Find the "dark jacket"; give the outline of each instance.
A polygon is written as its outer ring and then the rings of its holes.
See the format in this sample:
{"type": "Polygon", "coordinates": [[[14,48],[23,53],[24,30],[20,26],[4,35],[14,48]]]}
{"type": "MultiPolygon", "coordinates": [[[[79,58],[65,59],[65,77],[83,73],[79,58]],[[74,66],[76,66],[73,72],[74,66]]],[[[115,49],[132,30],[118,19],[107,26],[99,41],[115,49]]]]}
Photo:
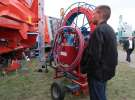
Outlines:
{"type": "MultiPolygon", "coordinates": [[[[123,49],[127,51],[129,48],[129,40],[125,40],[123,44],[123,49]]],[[[133,52],[134,48],[134,39],[132,39],[132,49],[131,49],[133,52]]]]}
{"type": "Polygon", "coordinates": [[[115,71],[118,59],[117,46],[116,37],[114,32],[112,28],[105,22],[104,22],[97,26],[92,35],[89,41],[87,48],[84,50],[81,62],[81,69],[82,73],[87,73],[88,77],[92,77],[98,79],[96,80],[101,80],[106,81],[110,79],[115,75],[115,71]]]}

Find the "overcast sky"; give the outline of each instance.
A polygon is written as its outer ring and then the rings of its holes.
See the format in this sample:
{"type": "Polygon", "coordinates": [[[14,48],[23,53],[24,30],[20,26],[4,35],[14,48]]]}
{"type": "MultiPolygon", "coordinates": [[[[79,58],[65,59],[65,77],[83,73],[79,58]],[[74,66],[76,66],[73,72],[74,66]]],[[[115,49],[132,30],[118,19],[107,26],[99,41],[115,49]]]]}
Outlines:
{"type": "Polygon", "coordinates": [[[119,21],[119,16],[122,15],[123,15],[123,19],[125,23],[126,22],[130,25],[132,25],[132,27],[135,31],[135,0],[45,0],[45,15],[48,15],[54,17],[58,17],[59,19],[60,15],[60,8],[62,8],[66,9],[72,4],[76,2],[86,2],[92,4],[96,6],[103,4],[106,4],[110,6],[112,10],[111,18],[110,18],[108,22],[115,30],[116,32],[117,30],[117,29],[119,21]]]}

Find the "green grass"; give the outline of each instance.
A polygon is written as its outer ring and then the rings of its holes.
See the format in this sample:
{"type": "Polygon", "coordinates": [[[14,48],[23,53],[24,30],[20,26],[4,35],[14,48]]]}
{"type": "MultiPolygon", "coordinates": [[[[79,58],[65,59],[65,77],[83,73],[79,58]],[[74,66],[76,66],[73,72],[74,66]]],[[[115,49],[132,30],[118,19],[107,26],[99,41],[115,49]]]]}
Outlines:
{"type": "Polygon", "coordinates": [[[108,96],[109,100],[135,100],[135,69],[133,68],[127,67],[129,66],[123,63],[120,63],[117,70],[116,77],[115,77],[109,82],[108,87],[108,96]]]}
{"type": "MultiPolygon", "coordinates": [[[[27,68],[25,64],[25,68],[23,65],[22,69],[17,72],[17,73],[15,72],[5,76],[0,76],[0,100],[51,100],[50,91],[50,87],[53,81],[53,73],[54,75],[53,69],[49,69],[49,73],[39,73],[35,70],[38,68],[37,62],[36,60],[32,60],[29,64],[26,65],[28,66],[27,68]]],[[[128,65],[124,63],[119,63],[118,68],[117,66],[117,71],[116,75],[112,80],[108,82],[107,92],[108,100],[135,100],[135,69],[133,68],[128,67],[128,65]]],[[[65,98],[65,100],[89,100],[89,97],[84,96],[82,95],[77,97],[70,94],[67,94],[65,98]]]]}
{"type": "Polygon", "coordinates": [[[18,73],[11,75],[6,76],[3,78],[1,78],[0,85],[0,100],[49,100],[45,98],[50,98],[49,94],[50,96],[49,90],[51,82],[50,80],[51,80],[54,78],[50,76],[52,74],[50,73],[47,74],[43,73],[39,73],[35,71],[36,66],[35,62],[37,61],[33,61],[31,65],[33,65],[31,66],[33,67],[29,66],[27,71],[25,68],[25,71],[18,71],[18,73]]]}

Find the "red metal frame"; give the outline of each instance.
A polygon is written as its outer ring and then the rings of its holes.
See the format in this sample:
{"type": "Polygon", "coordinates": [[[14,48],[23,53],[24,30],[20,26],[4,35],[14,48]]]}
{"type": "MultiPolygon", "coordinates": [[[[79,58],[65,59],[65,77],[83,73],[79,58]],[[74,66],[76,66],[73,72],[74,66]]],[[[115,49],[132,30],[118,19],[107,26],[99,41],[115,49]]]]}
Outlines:
{"type": "Polygon", "coordinates": [[[83,7],[79,7],[79,9],[78,11],[78,7],[76,7],[71,10],[70,11],[66,16],[65,15],[64,21],[62,25],[65,26],[67,26],[67,23],[70,18],[74,16],[74,17],[75,17],[79,14],[83,14],[86,15],[87,18],[90,26],[91,27],[91,31],[93,31],[95,27],[95,25],[91,23],[91,20],[93,15],[93,11],[90,9],[83,7]],[[73,15],[77,15],[75,16],[73,15]]]}

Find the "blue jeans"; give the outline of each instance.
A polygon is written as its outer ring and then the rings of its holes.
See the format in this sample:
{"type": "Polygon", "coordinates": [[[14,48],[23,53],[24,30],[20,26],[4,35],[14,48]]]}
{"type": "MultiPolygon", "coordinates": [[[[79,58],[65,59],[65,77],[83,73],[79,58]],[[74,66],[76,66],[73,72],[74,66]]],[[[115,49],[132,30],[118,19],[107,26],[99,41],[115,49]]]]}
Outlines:
{"type": "Polygon", "coordinates": [[[106,95],[106,82],[97,80],[92,78],[90,78],[89,80],[88,78],[89,88],[90,96],[90,100],[107,100],[106,95]]]}

